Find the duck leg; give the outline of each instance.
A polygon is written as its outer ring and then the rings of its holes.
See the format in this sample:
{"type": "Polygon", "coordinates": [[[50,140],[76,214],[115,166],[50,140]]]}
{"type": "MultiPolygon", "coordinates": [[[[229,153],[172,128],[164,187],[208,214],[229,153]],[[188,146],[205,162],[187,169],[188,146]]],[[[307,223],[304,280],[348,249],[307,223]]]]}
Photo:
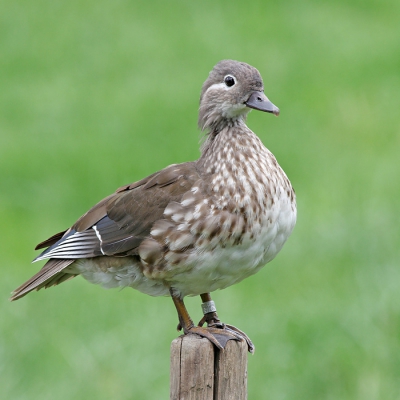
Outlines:
{"type": "Polygon", "coordinates": [[[204,315],[197,326],[201,327],[206,321],[208,327],[217,328],[224,330],[234,335],[242,340],[245,340],[248,346],[248,350],[250,353],[254,353],[255,347],[251,340],[245,333],[234,326],[222,323],[219,319],[216,312],[215,303],[212,301],[210,293],[204,293],[200,295],[203,302],[202,307],[204,315]]]}
{"type": "Polygon", "coordinates": [[[170,290],[171,296],[176,308],[178,315],[179,321],[178,330],[183,329],[184,334],[196,334],[203,337],[208,339],[212,343],[219,349],[221,350],[226,347],[226,343],[230,340],[240,340],[242,339],[238,334],[233,331],[228,330],[217,326],[209,326],[205,328],[201,326],[195,326],[191,318],[190,317],[183,301],[178,295],[174,293],[172,287],[170,290]]]}

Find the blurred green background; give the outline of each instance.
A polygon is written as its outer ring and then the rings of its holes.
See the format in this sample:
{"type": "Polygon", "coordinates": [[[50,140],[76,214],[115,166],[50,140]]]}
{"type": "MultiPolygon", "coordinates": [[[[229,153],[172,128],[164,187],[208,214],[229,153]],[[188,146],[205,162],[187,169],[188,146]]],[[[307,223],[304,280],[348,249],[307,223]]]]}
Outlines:
{"type": "MultiPolygon", "coordinates": [[[[280,255],[257,275],[214,295],[222,319],[247,331],[258,349],[249,359],[249,399],[290,399],[400,399],[400,270],[399,266],[400,144],[400,2],[394,0],[273,2],[261,1],[83,1],[16,1],[0,3],[0,201],[2,276],[0,284],[0,390],[2,399],[166,399],[169,395],[169,346],[176,333],[177,316],[170,298],[152,298],[130,289],[107,291],[77,278],[51,290],[36,292],[14,303],[8,303],[8,293],[32,275],[41,265],[30,265],[36,243],[71,225],[87,209],[120,186],[139,179],[167,165],[197,159],[200,135],[196,127],[199,90],[212,67],[221,59],[232,58],[255,65],[263,76],[267,95],[282,110],[279,118],[252,111],[247,122],[279,160],[297,191],[299,223],[280,255]]],[[[188,299],[188,307],[195,320],[201,319],[200,299],[188,299]]]]}

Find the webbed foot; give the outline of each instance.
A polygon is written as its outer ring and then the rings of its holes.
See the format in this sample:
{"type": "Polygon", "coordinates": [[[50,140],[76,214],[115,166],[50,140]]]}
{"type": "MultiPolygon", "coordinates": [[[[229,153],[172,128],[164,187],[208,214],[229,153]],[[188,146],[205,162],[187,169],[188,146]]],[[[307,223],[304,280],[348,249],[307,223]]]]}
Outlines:
{"type": "Polygon", "coordinates": [[[206,338],[212,343],[220,350],[224,349],[226,345],[229,340],[235,340],[239,341],[243,339],[236,333],[232,330],[227,329],[223,329],[216,327],[205,327],[194,326],[184,329],[184,334],[196,334],[202,337],[206,338]]]}

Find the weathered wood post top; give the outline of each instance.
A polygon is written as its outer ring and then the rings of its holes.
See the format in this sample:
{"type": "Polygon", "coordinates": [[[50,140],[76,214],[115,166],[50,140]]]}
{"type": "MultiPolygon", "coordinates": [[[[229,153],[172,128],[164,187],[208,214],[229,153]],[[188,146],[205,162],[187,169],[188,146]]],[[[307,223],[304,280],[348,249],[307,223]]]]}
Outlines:
{"type": "Polygon", "coordinates": [[[196,335],[185,335],[174,339],[171,344],[170,385],[170,400],[247,400],[247,345],[245,341],[230,340],[223,351],[218,350],[209,340],[196,335]]]}

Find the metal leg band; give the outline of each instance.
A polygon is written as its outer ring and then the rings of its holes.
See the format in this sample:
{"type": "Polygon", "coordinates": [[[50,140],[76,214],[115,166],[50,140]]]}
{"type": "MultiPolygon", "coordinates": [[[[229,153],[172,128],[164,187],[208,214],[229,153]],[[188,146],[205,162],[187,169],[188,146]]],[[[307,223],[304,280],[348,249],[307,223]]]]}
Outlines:
{"type": "Polygon", "coordinates": [[[208,313],[215,312],[217,311],[216,308],[214,301],[210,300],[212,301],[205,302],[201,304],[202,310],[204,315],[208,313]]]}

